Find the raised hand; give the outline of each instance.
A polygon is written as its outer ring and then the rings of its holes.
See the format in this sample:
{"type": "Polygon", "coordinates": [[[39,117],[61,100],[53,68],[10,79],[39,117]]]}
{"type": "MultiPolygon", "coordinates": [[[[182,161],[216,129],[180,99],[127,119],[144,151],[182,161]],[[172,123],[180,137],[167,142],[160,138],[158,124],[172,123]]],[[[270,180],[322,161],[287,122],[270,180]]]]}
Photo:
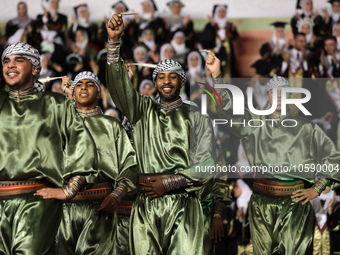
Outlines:
{"type": "Polygon", "coordinates": [[[208,57],[206,61],[206,65],[208,69],[211,73],[211,75],[215,78],[221,74],[220,65],[220,61],[218,60],[213,52],[209,52],[208,55],[208,57]]]}
{"type": "Polygon", "coordinates": [[[122,19],[122,15],[120,15],[114,14],[109,20],[107,24],[106,22],[106,28],[108,33],[109,39],[112,43],[115,42],[116,42],[119,40],[122,33],[124,29],[124,24],[122,19]]]}

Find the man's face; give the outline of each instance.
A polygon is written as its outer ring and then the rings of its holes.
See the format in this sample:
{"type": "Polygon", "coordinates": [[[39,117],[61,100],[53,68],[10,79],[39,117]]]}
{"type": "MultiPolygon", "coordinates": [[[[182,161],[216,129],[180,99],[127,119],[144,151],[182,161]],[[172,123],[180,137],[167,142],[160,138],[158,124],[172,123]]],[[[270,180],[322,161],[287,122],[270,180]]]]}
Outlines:
{"type": "Polygon", "coordinates": [[[326,51],[328,55],[334,55],[332,54],[336,51],[337,45],[337,43],[333,40],[331,39],[327,39],[329,40],[325,40],[325,51],[326,51]]]}
{"type": "Polygon", "coordinates": [[[340,2],[336,1],[332,3],[332,11],[335,13],[339,13],[340,11],[340,2]]]}
{"type": "Polygon", "coordinates": [[[181,88],[184,84],[177,73],[173,71],[163,71],[158,73],[156,80],[155,86],[159,94],[161,99],[166,102],[171,102],[177,100],[179,97],[180,92],[181,88]]]}
{"type": "Polygon", "coordinates": [[[34,76],[38,75],[37,74],[37,71],[29,61],[29,60],[19,55],[9,55],[4,59],[3,70],[3,74],[7,85],[11,88],[15,90],[18,90],[26,88],[32,85],[33,83],[34,76]]]}
{"type": "MultiPolygon", "coordinates": [[[[276,90],[277,88],[277,107],[275,111],[275,112],[280,114],[281,112],[281,87],[277,87],[276,90]]],[[[276,88],[271,89],[267,94],[267,100],[269,101],[270,105],[273,105],[273,101],[274,99],[273,95],[273,91],[276,88]]]]}
{"type": "Polygon", "coordinates": [[[306,45],[306,37],[302,35],[297,35],[295,39],[295,47],[297,50],[301,50],[305,49],[306,45]]]}
{"type": "Polygon", "coordinates": [[[99,98],[99,93],[97,87],[93,81],[89,80],[81,80],[75,85],[74,92],[74,96],[76,100],[76,108],[83,107],[95,108],[96,103],[99,98]]]}

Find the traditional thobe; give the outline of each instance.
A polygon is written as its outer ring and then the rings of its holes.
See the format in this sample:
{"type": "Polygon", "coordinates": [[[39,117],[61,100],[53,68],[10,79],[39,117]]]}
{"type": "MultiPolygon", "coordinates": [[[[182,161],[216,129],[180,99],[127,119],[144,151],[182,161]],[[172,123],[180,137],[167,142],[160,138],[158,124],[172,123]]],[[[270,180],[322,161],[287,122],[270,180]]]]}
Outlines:
{"type": "MultiPolygon", "coordinates": [[[[296,186],[299,179],[311,184],[318,174],[310,169],[314,166],[327,165],[327,171],[322,172],[322,176],[328,179],[339,180],[339,172],[329,170],[339,168],[340,158],[340,153],[327,135],[315,124],[302,117],[290,115],[278,120],[271,116],[258,116],[245,109],[245,115],[233,115],[233,102],[228,91],[219,91],[223,106],[218,109],[219,118],[229,120],[227,126],[233,133],[239,137],[250,166],[272,166],[285,167],[283,171],[266,172],[266,177],[275,178],[270,181],[280,180],[285,181],[288,186],[296,186]],[[230,123],[231,119],[235,122],[246,124],[236,124],[231,127],[230,123]],[[294,127],[284,127],[282,123],[287,126],[295,125],[294,120],[298,124],[294,127]],[[259,120],[253,121],[248,126],[248,120],[259,120]],[[260,125],[262,120],[263,126],[255,127],[260,125]]],[[[278,251],[284,254],[305,254],[307,247],[311,244],[313,235],[314,217],[312,207],[309,203],[303,205],[290,198],[291,193],[279,197],[260,194],[253,194],[249,202],[250,224],[251,236],[255,254],[271,254],[278,251]]]]}
{"type": "Polygon", "coordinates": [[[54,242],[56,233],[59,225],[61,213],[61,202],[52,199],[46,200],[39,196],[32,195],[37,189],[47,187],[62,187],[64,181],[68,180],[71,176],[81,174],[86,177],[96,173],[95,147],[87,132],[81,119],[70,102],[65,96],[54,93],[35,93],[28,89],[10,95],[4,91],[0,92],[0,179],[1,183],[0,202],[0,253],[7,254],[45,254],[54,242]],[[5,184],[9,182],[11,186],[5,184]]]}
{"type": "Polygon", "coordinates": [[[133,141],[136,152],[141,182],[141,176],[179,174],[185,176],[189,185],[185,188],[165,194],[164,196],[153,199],[142,194],[138,195],[133,206],[130,227],[130,245],[132,254],[203,254],[203,215],[200,202],[194,193],[198,188],[192,184],[199,184],[200,180],[192,178],[190,168],[196,164],[203,164],[214,159],[216,150],[213,132],[209,118],[200,114],[199,109],[186,104],[179,100],[166,110],[149,97],[138,94],[131,84],[123,60],[107,65],[107,82],[110,93],[116,105],[131,122],[133,133],[133,141]]]}
{"type": "Polygon", "coordinates": [[[98,170],[99,174],[96,178],[96,184],[87,190],[81,192],[73,199],[63,203],[63,215],[56,240],[57,245],[55,254],[122,254],[113,252],[114,240],[116,237],[116,213],[112,214],[104,211],[98,213],[98,210],[105,197],[120,184],[124,184],[127,188],[128,193],[136,189],[137,172],[135,152],[124,129],[116,119],[109,116],[103,115],[100,109],[98,108],[88,111],[78,111],[82,117],[97,147],[98,161],[98,170]]]}

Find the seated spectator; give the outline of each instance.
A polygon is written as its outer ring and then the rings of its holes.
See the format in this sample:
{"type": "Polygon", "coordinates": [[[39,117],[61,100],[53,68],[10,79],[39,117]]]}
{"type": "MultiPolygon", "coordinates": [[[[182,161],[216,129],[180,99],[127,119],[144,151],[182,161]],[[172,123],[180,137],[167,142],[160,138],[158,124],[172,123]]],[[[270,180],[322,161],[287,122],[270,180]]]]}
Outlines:
{"type": "Polygon", "coordinates": [[[139,89],[139,93],[143,95],[150,96],[148,97],[154,98],[154,95],[156,91],[156,87],[155,89],[154,84],[152,81],[153,80],[145,79],[140,83],[139,89]]]}
{"type": "Polygon", "coordinates": [[[7,22],[5,35],[7,39],[7,45],[11,44],[15,42],[23,42],[28,39],[24,37],[27,35],[25,34],[31,34],[27,36],[33,37],[34,30],[33,29],[35,21],[31,18],[28,16],[27,9],[27,4],[24,2],[19,2],[17,5],[17,17],[12,19],[7,22]]]}
{"type": "Polygon", "coordinates": [[[334,75],[339,75],[340,73],[340,54],[337,49],[337,39],[333,36],[331,37],[327,37],[324,41],[324,51],[322,51],[322,53],[320,57],[320,61],[319,68],[320,77],[325,77],[329,78],[334,79],[334,75]]]}
{"type": "Polygon", "coordinates": [[[320,49],[322,45],[322,41],[321,37],[316,37],[313,31],[314,21],[308,18],[302,18],[304,19],[300,19],[297,24],[299,33],[304,33],[306,36],[306,48],[313,51],[319,56],[320,52],[320,49]]]}
{"type": "Polygon", "coordinates": [[[79,28],[85,30],[87,33],[89,38],[89,42],[92,46],[93,47],[99,47],[98,38],[97,36],[98,32],[98,27],[96,23],[90,22],[90,16],[89,9],[87,4],[80,4],[75,7],[74,8],[75,16],[72,16],[73,23],[70,28],[69,27],[68,34],[69,38],[73,41],[75,41],[76,32],[79,28]]]}
{"type": "Polygon", "coordinates": [[[185,41],[185,35],[183,31],[179,30],[178,30],[172,35],[171,46],[173,47],[175,54],[173,58],[175,60],[181,64],[183,67],[185,63],[185,58],[189,50],[188,49],[186,46],[185,41]]]}
{"type": "Polygon", "coordinates": [[[282,51],[286,45],[286,33],[285,28],[286,22],[282,22],[278,21],[270,24],[274,26],[274,29],[271,41],[265,43],[261,46],[260,53],[261,57],[262,56],[263,60],[265,60],[268,62],[275,63],[278,56],[280,56],[282,51]]]}
{"type": "Polygon", "coordinates": [[[300,14],[297,10],[295,15],[291,20],[291,27],[294,35],[298,34],[298,28],[297,24],[299,20],[306,18],[310,18],[314,23],[315,25],[313,28],[313,33],[318,37],[323,26],[323,20],[321,16],[319,15],[317,11],[314,11],[313,6],[313,1],[311,0],[298,0],[297,7],[297,9],[302,9],[302,13],[300,14]]]}
{"type": "Polygon", "coordinates": [[[213,9],[212,16],[209,16],[209,22],[206,26],[206,29],[209,29],[213,31],[215,36],[217,45],[216,46],[215,51],[220,58],[226,61],[222,66],[222,70],[224,77],[235,77],[236,75],[235,63],[235,59],[233,47],[233,41],[239,37],[237,30],[237,25],[240,24],[240,21],[236,21],[232,23],[228,21],[228,17],[227,13],[228,5],[214,5],[213,9]]]}
{"type": "Polygon", "coordinates": [[[332,32],[332,36],[334,36],[337,40],[337,51],[340,51],[340,23],[335,23],[333,26],[332,32]]]}
{"type": "Polygon", "coordinates": [[[323,10],[325,16],[323,28],[323,34],[324,36],[328,36],[332,35],[332,31],[333,27],[335,24],[340,22],[340,0],[330,0],[327,2],[331,3],[331,11],[330,15],[326,9],[323,10]]]}
{"type": "Polygon", "coordinates": [[[190,16],[188,15],[184,17],[181,13],[181,11],[184,6],[184,4],[179,0],[172,0],[167,3],[167,5],[171,10],[171,14],[168,16],[163,18],[164,21],[166,25],[166,28],[171,31],[169,32],[174,32],[179,29],[183,30],[185,35],[186,41],[186,45],[187,43],[188,47],[192,48],[194,43],[194,25],[192,21],[190,16]]]}
{"type": "Polygon", "coordinates": [[[37,16],[36,23],[36,28],[40,30],[55,31],[56,31],[57,35],[61,39],[64,44],[65,42],[65,33],[67,29],[68,23],[67,16],[64,15],[58,12],[59,6],[59,0],[44,0],[43,3],[42,7],[43,7],[44,14],[40,14],[37,16]]]}
{"type": "Polygon", "coordinates": [[[157,62],[161,61],[165,59],[173,59],[175,54],[174,50],[170,43],[167,43],[163,44],[160,48],[160,52],[159,61],[157,61],[157,62]]]}

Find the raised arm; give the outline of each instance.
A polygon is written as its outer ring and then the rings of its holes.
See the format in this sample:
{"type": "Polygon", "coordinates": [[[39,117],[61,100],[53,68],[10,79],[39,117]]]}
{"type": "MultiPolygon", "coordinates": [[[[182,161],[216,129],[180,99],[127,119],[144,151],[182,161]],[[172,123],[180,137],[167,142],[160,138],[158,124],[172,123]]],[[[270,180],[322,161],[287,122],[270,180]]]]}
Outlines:
{"type": "MultiPolygon", "coordinates": [[[[254,119],[259,119],[260,117],[250,112],[250,111],[246,106],[244,109],[244,115],[234,115],[234,102],[231,96],[229,91],[226,89],[216,89],[222,101],[222,106],[218,103],[217,106],[218,116],[220,120],[214,124],[222,123],[225,120],[229,121],[225,125],[232,133],[240,138],[248,135],[255,129],[251,127],[247,124],[249,120],[254,119]]],[[[224,84],[220,68],[220,61],[216,57],[214,53],[210,52],[207,60],[206,61],[206,66],[210,71],[215,84],[224,84]]],[[[244,103],[243,101],[239,103],[244,103]]],[[[216,98],[218,102],[218,98],[216,98]]]]}
{"type": "Polygon", "coordinates": [[[107,85],[111,96],[118,109],[127,117],[132,124],[136,123],[141,117],[146,110],[152,103],[151,98],[140,95],[134,88],[129,78],[127,70],[123,60],[120,57],[119,50],[120,52],[120,38],[124,28],[123,21],[121,15],[113,15],[106,26],[108,34],[108,41],[107,48],[108,52],[106,74],[107,85]]]}

